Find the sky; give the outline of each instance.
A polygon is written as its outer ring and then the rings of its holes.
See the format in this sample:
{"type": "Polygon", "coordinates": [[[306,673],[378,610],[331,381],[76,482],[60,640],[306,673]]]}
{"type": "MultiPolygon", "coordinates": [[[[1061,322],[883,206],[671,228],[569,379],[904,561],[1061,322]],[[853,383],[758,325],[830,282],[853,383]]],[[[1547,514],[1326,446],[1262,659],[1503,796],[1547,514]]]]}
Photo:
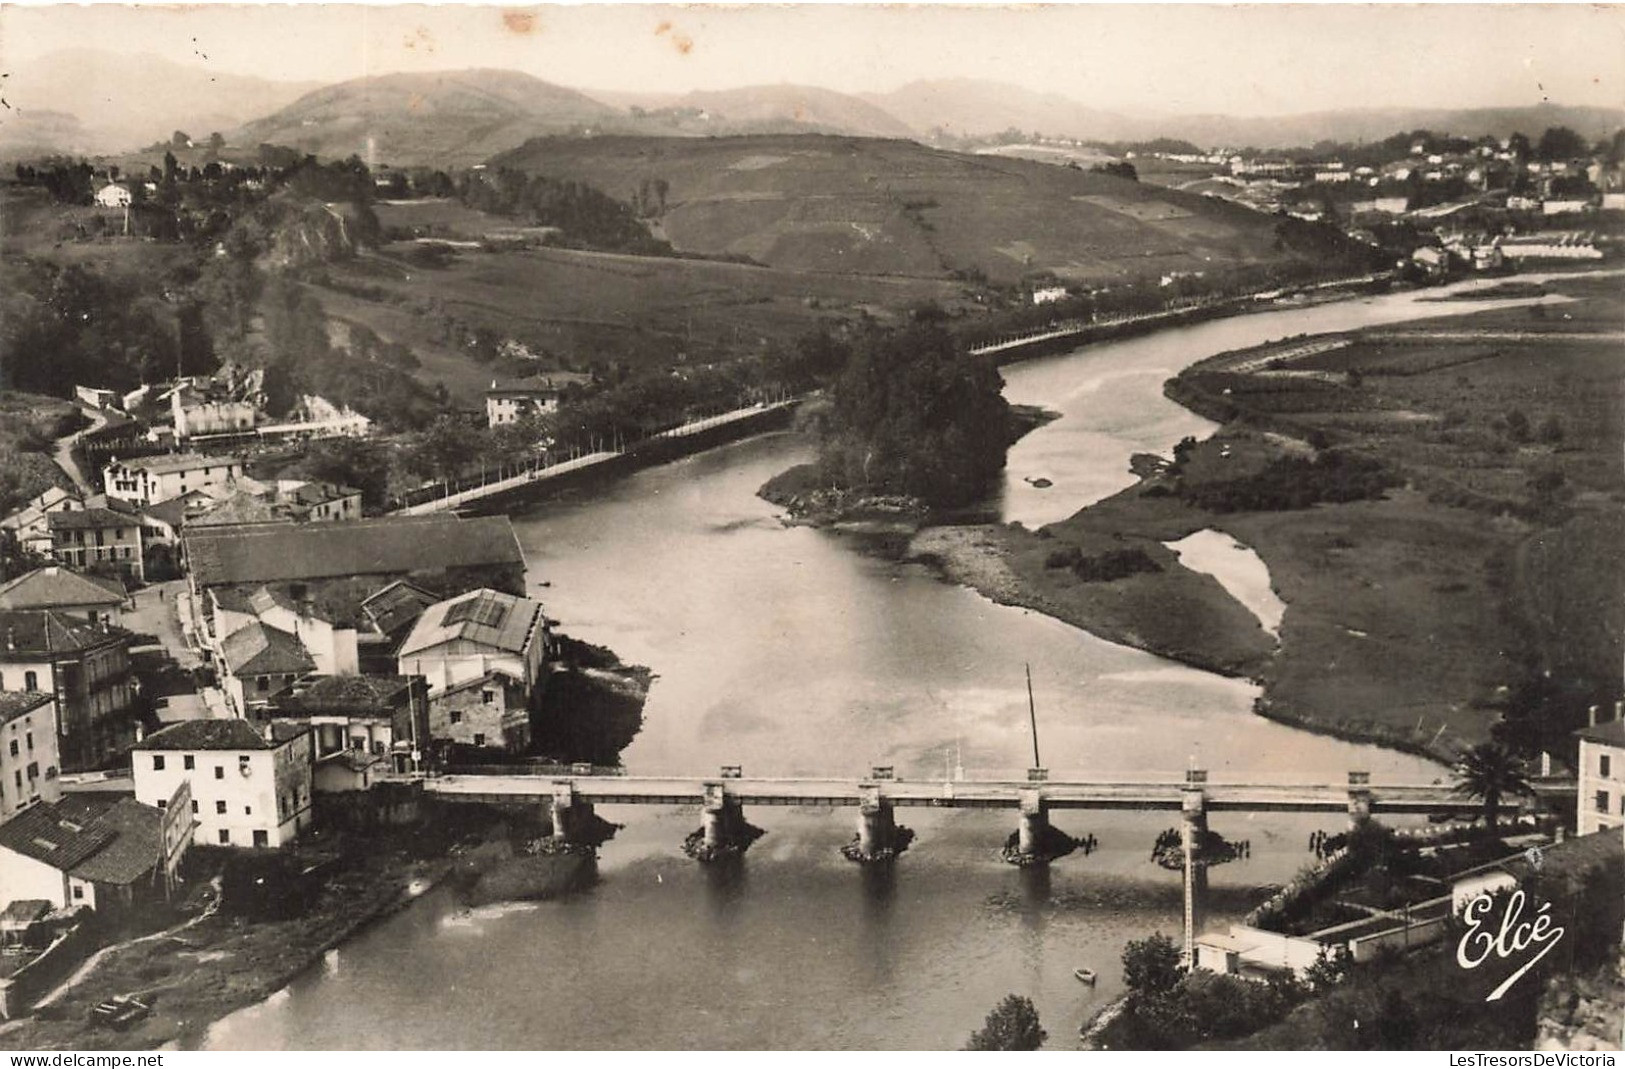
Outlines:
{"type": "Polygon", "coordinates": [[[1558,103],[1625,107],[1625,5],[1224,5],[866,6],[842,4],[731,7],[610,5],[520,7],[315,4],[156,6],[7,3],[0,7],[0,64],[8,68],[57,50],[87,48],[157,55],[168,60],[279,80],[331,82],[390,71],[507,67],[576,89],[660,93],[790,82],[853,92],[884,92],[916,79],[960,77],[994,80],[1067,96],[1104,109],[1142,113],[1282,114],[1350,107],[1476,107],[1558,103]]]}

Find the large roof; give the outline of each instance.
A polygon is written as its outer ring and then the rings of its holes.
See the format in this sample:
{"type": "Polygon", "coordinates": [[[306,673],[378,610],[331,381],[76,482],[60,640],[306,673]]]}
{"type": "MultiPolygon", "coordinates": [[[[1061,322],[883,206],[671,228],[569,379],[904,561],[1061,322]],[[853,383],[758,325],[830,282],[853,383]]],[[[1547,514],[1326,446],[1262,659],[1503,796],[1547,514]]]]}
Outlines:
{"type": "Polygon", "coordinates": [[[1581,729],[1574,734],[1582,740],[1619,747],[1625,747],[1625,720],[1615,720],[1581,729]]]}
{"type": "Polygon", "coordinates": [[[52,701],[53,695],[47,692],[33,691],[0,691],[0,725],[4,725],[52,701]]]}
{"type": "Polygon", "coordinates": [[[403,575],[462,567],[523,564],[523,557],[508,518],[503,516],[464,519],[444,514],[419,517],[392,517],[293,525],[268,525],[187,532],[184,537],[187,559],[195,581],[200,587],[368,575],[403,575]]]}
{"type": "Polygon", "coordinates": [[[139,526],[140,516],[101,507],[91,507],[81,510],[52,512],[48,514],[47,521],[51,530],[64,529],[100,529],[139,526]]]}
{"type": "Polygon", "coordinates": [[[128,641],[129,633],[119,628],[95,626],[76,620],[55,610],[0,610],[0,661],[18,659],[20,655],[70,653],[92,648],[116,641],[128,641]]]}
{"type": "Polygon", "coordinates": [[[178,453],[133,458],[123,461],[114,460],[110,463],[131,470],[143,470],[153,474],[204,468],[225,467],[243,464],[242,457],[222,455],[215,456],[193,453],[178,453]]]}
{"type": "Polygon", "coordinates": [[[543,607],[539,601],[517,597],[489,589],[481,589],[436,604],[425,610],[400,648],[398,656],[403,658],[456,639],[505,652],[522,652],[533,639],[542,617],[543,607]]]}
{"type": "Polygon", "coordinates": [[[239,491],[194,517],[187,525],[193,528],[241,524],[284,523],[293,522],[292,510],[285,505],[265,499],[245,491],[239,491]]]}
{"type": "Polygon", "coordinates": [[[301,675],[314,669],[316,665],[296,635],[254,621],[229,634],[221,644],[221,656],[230,672],[236,676],[287,674],[301,675]]]}
{"type": "Polygon", "coordinates": [[[114,831],[116,837],[103,848],[76,865],[70,875],[93,882],[119,885],[130,884],[150,873],[156,864],[161,852],[163,812],[126,797],[120,799],[97,818],[97,826],[114,831]]]}
{"type": "Polygon", "coordinates": [[[127,885],[147,875],[158,861],[163,812],[128,798],[111,799],[105,796],[69,795],[54,803],[39,803],[20,812],[0,826],[0,846],[82,879],[100,883],[127,885]]]}
{"type": "Polygon", "coordinates": [[[273,715],[308,715],[329,712],[357,713],[393,710],[407,703],[412,677],[400,676],[351,675],[347,676],[312,676],[301,680],[272,699],[273,715]]]}
{"type": "Polygon", "coordinates": [[[0,586],[0,609],[34,609],[97,606],[120,606],[126,599],[126,594],[117,581],[82,575],[60,566],[47,566],[27,573],[0,586]]]}
{"type": "Polygon", "coordinates": [[[179,751],[202,750],[262,750],[275,748],[276,744],[268,740],[248,722],[240,719],[210,719],[181,722],[162,729],[148,736],[133,748],[139,750],[179,751]]]}

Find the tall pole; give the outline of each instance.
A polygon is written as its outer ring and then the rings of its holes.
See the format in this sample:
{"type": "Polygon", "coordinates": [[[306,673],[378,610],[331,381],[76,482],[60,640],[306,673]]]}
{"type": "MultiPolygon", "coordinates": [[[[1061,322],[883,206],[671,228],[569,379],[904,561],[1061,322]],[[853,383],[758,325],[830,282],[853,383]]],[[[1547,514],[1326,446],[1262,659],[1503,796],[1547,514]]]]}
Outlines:
{"type": "Polygon", "coordinates": [[[1033,749],[1033,769],[1041,768],[1042,764],[1040,759],[1036,723],[1036,716],[1030,668],[1030,663],[1025,664],[1027,689],[1029,700],[1029,709],[1033,749]]]}

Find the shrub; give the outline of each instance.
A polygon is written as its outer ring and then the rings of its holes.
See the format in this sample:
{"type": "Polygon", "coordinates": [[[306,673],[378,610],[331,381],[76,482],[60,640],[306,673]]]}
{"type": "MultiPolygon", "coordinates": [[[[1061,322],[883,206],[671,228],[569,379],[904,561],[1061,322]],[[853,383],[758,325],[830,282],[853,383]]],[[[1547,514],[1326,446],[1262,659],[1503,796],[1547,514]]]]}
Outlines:
{"type": "Polygon", "coordinates": [[[1082,559],[1081,550],[1076,546],[1068,546],[1050,551],[1045,560],[1045,567],[1049,569],[1072,568],[1079,564],[1082,559]]]}
{"type": "Polygon", "coordinates": [[[1080,557],[1071,566],[1076,576],[1087,582],[1108,582],[1146,572],[1160,572],[1163,568],[1143,550],[1137,547],[1113,550],[1094,557],[1080,557]]]}

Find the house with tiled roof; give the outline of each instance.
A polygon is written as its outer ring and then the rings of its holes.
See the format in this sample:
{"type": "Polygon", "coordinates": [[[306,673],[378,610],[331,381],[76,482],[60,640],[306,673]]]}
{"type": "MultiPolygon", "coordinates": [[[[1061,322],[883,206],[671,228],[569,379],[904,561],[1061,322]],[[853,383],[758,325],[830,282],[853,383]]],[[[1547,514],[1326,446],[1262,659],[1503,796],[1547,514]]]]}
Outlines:
{"type": "Polygon", "coordinates": [[[220,670],[220,685],[229,703],[238,716],[247,716],[271,697],[317,667],[297,635],[255,620],[230,633],[221,643],[217,663],[220,670]]]}
{"type": "Polygon", "coordinates": [[[260,713],[276,722],[304,725],[312,731],[315,766],[315,790],[325,793],[368,788],[380,771],[409,772],[420,769],[429,740],[429,705],[425,681],[420,677],[365,675],[339,676],[314,675],[301,680],[271,700],[260,713]]]}
{"type": "Polygon", "coordinates": [[[89,907],[101,912],[120,911],[157,893],[163,882],[153,878],[160,861],[162,811],[129,798],[92,794],[72,794],[53,802],[41,802],[0,824],[0,901],[45,900],[57,908],[89,907]]]}
{"type": "Polygon", "coordinates": [[[0,609],[29,610],[54,610],[90,624],[100,623],[103,619],[117,623],[121,612],[128,602],[128,594],[122,583],[110,577],[83,575],[61,566],[50,565],[24,574],[0,585],[0,609]]]}
{"type": "Polygon", "coordinates": [[[523,750],[529,742],[529,706],[540,695],[547,661],[555,654],[550,624],[539,601],[482,588],[435,604],[421,615],[396,654],[400,674],[423,675],[428,683],[431,735],[465,745],[523,750]]]}
{"type": "Polygon", "coordinates": [[[1574,733],[1579,741],[1577,811],[1577,832],[1582,835],[1599,830],[1618,828],[1625,824],[1625,719],[1620,718],[1617,704],[1615,719],[1598,724],[1596,707],[1591,708],[1591,725],[1574,733]]]}
{"type": "Polygon", "coordinates": [[[77,491],[60,487],[51,487],[28,501],[22,508],[0,519],[0,530],[15,536],[20,548],[48,557],[53,547],[48,518],[54,512],[82,509],[86,503],[77,491]]]}
{"type": "Polygon", "coordinates": [[[134,742],[135,724],[130,712],[134,694],[129,656],[130,634],[103,621],[94,626],[56,610],[0,610],[0,691],[42,691],[57,695],[62,766],[65,772],[94,769],[134,742]]]}
{"type": "Polygon", "coordinates": [[[115,457],[103,468],[103,487],[108,495],[139,505],[156,504],[206,486],[221,484],[244,475],[244,463],[241,457],[192,453],[175,453],[135,458],[121,462],[115,457]]]}
{"type": "Polygon", "coordinates": [[[79,510],[55,512],[48,516],[47,521],[52,540],[51,556],[61,563],[77,569],[116,573],[136,582],[145,582],[143,526],[140,516],[104,507],[87,507],[79,510]]]}
{"type": "Polygon", "coordinates": [[[182,540],[188,565],[188,594],[204,646],[215,656],[223,639],[252,618],[300,635],[323,671],[337,674],[356,671],[369,651],[377,661],[380,646],[393,646],[400,627],[427,601],[482,585],[518,593],[524,589],[524,560],[507,517],[464,519],[451,516],[373,518],[342,522],[261,525],[187,529],[182,540]],[[372,603],[402,579],[411,583],[372,603]]]}
{"type": "Polygon", "coordinates": [[[270,724],[260,728],[242,719],[189,721],[169,726],[147,737],[131,751],[136,800],[159,806],[166,805],[184,780],[189,786],[198,842],[214,845],[271,848],[290,844],[312,821],[313,768],[311,731],[301,726],[285,725],[282,731],[270,724]]]}
{"type": "Polygon", "coordinates": [[[0,821],[10,817],[13,813],[42,801],[51,802],[60,797],[58,727],[54,694],[35,691],[0,691],[0,821]]]}

